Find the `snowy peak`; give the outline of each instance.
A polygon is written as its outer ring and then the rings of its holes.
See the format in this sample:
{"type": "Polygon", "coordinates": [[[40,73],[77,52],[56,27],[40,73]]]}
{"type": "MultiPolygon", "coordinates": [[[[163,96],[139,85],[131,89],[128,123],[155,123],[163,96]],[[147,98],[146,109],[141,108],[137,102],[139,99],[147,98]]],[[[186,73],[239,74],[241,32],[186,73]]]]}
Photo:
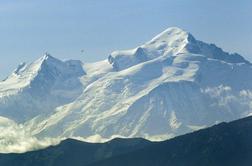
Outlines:
{"type": "Polygon", "coordinates": [[[186,31],[182,29],[175,27],[171,27],[159,34],[148,42],[134,49],[129,50],[115,51],[110,54],[108,59],[111,64],[116,71],[120,71],[143,62],[157,58],[161,56],[178,56],[176,55],[187,53],[200,54],[208,58],[215,59],[223,61],[230,63],[242,63],[251,64],[240,55],[238,54],[230,54],[224,51],[220,48],[213,44],[209,44],[195,39],[193,35],[186,31]]]}
{"type": "Polygon", "coordinates": [[[8,90],[15,90],[24,88],[28,86],[32,86],[34,84],[39,84],[38,86],[43,84],[45,85],[51,83],[56,82],[61,79],[77,78],[85,74],[84,70],[83,69],[83,65],[81,61],[75,60],[62,61],[54,57],[47,53],[46,54],[28,65],[24,63],[20,64],[14,72],[5,80],[1,82],[0,83],[0,92],[2,92],[8,90]]]}
{"type": "Polygon", "coordinates": [[[172,54],[174,55],[183,53],[187,53],[200,54],[207,57],[208,58],[215,59],[223,61],[230,63],[243,63],[250,64],[250,63],[237,53],[231,54],[222,50],[222,49],[218,47],[214,44],[209,44],[199,40],[195,39],[193,35],[190,33],[182,29],[176,27],[172,27],[167,29],[166,30],[155,37],[149,42],[148,42],[143,46],[147,49],[145,50],[150,50],[150,52],[154,52],[155,55],[161,55],[154,51],[159,50],[160,50],[162,56],[163,55],[172,54]]]}
{"type": "Polygon", "coordinates": [[[168,47],[172,47],[175,49],[176,47],[180,47],[180,49],[184,49],[183,48],[189,41],[189,39],[194,39],[194,38],[191,34],[184,30],[177,27],[172,27],[170,28],[169,28],[164,31],[156,36],[151,40],[145,44],[144,43],[145,47],[149,47],[153,46],[162,45],[164,46],[165,45],[168,47]]]}
{"type": "Polygon", "coordinates": [[[45,53],[42,57],[38,59],[39,61],[43,62],[48,60],[51,61],[49,60],[53,60],[57,59],[55,58],[48,53],[45,53]]]}
{"type": "Polygon", "coordinates": [[[173,27],[166,29],[166,30],[159,34],[151,40],[150,41],[145,43],[142,47],[147,51],[151,60],[160,56],[173,55],[175,55],[179,53],[188,53],[187,49],[186,49],[189,44],[197,42],[196,41],[196,39],[188,32],[184,30],[177,27],[173,27]]]}
{"type": "Polygon", "coordinates": [[[38,59],[38,60],[31,64],[33,65],[30,66],[37,66],[37,69],[40,71],[44,70],[44,68],[55,68],[60,70],[64,64],[65,63],[60,60],[53,57],[47,53],[42,57],[38,59]]]}
{"type": "Polygon", "coordinates": [[[31,64],[23,70],[23,74],[31,73],[35,74],[35,77],[39,76],[40,74],[44,75],[48,75],[51,74],[51,76],[57,77],[61,75],[73,75],[80,76],[85,74],[85,73],[82,67],[82,62],[78,60],[74,60],[62,61],[54,57],[47,53],[46,54],[31,64]]]}
{"type": "Polygon", "coordinates": [[[190,35],[189,33],[181,29],[176,27],[172,27],[167,29],[158,35],[148,42],[136,48],[129,50],[115,51],[110,54],[108,59],[109,61],[112,65],[115,70],[118,71],[128,68],[137,64],[162,56],[167,55],[174,55],[178,53],[183,52],[188,42],[188,39],[190,35]]]}
{"type": "Polygon", "coordinates": [[[40,57],[38,61],[42,62],[41,63],[41,64],[46,63],[62,63],[62,61],[54,57],[47,53],[45,53],[46,54],[41,57],[41,59],[40,57]]]}
{"type": "Polygon", "coordinates": [[[21,77],[24,75],[34,75],[38,73],[43,67],[48,66],[58,66],[58,65],[63,63],[63,62],[57,59],[46,53],[45,55],[36,60],[30,64],[28,65],[24,62],[18,65],[18,66],[15,70],[12,75],[15,75],[21,77]]]}
{"type": "Polygon", "coordinates": [[[62,61],[53,57],[49,54],[45,54],[45,55],[28,65],[23,64],[19,65],[17,69],[5,80],[0,83],[0,105],[0,114],[5,116],[16,121],[21,122],[34,117],[42,113],[47,113],[53,110],[58,106],[71,102],[74,100],[82,93],[83,87],[82,83],[79,81],[81,76],[85,75],[82,62],[74,60],[62,61]]]}

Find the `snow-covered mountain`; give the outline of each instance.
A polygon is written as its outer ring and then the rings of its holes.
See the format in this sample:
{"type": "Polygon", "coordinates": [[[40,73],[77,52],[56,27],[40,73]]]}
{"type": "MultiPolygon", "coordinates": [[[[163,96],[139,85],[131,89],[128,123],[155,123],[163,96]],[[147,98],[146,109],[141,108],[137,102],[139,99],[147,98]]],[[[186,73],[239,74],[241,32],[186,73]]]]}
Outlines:
{"type": "Polygon", "coordinates": [[[187,53],[200,54],[204,55],[208,58],[222,60],[226,62],[235,63],[250,63],[241,56],[237,54],[233,54],[231,55],[225,52],[221,49],[217,47],[213,44],[208,44],[201,41],[196,40],[191,34],[185,31],[175,27],[169,28],[155,37],[150,41],[136,48],[131,50],[117,51],[113,52],[109,57],[109,62],[113,65],[114,69],[118,70],[122,70],[143,62],[157,58],[161,56],[165,56],[170,55],[170,56],[179,54],[183,53],[187,53]]]}
{"type": "Polygon", "coordinates": [[[81,83],[78,77],[85,75],[81,62],[72,60],[63,62],[47,54],[42,57],[29,65],[23,63],[5,80],[0,83],[0,112],[1,116],[5,116],[19,122],[23,122],[43,113],[51,112],[57,107],[68,103],[72,101],[81,94],[83,88],[81,83]]]}
{"type": "Polygon", "coordinates": [[[126,137],[142,137],[154,140],[163,140],[224,121],[228,121],[247,116],[252,113],[252,65],[239,54],[229,54],[213,44],[208,44],[195,39],[191,34],[181,29],[175,27],[169,28],[146,43],[133,49],[112,52],[106,60],[94,63],[82,63],[78,61],[61,61],[47,55],[29,65],[21,64],[10,77],[0,83],[0,115],[7,117],[18,122],[22,122],[32,135],[39,137],[83,137],[89,140],[99,141],[117,136],[126,137]]]}

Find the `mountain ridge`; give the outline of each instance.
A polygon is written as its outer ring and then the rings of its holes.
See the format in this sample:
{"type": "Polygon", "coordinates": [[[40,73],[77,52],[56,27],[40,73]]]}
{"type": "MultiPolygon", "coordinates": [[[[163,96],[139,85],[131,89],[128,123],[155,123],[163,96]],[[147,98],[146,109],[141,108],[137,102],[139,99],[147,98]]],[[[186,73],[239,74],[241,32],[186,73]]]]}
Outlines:
{"type": "Polygon", "coordinates": [[[62,141],[60,144],[43,149],[19,154],[12,153],[8,154],[0,154],[0,164],[7,166],[25,165],[48,166],[53,166],[60,165],[62,166],[74,164],[76,166],[108,166],[119,165],[126,166],[133,165],[142,166],[151,166],[155,165],[157,166],[170,165],[179,166],[183,165],[194,166],[199,164],[209,166],[215,165],[216,166],[222,165],[237,166],[249,166],[251,162],[252,146],[251,140],[252,138],[252,117],[248,117],[246,118],[227,123],[222,123],[191,133],[186,134],[172,139],[160,142],[152,142],[139,138],[123,139],[117,138],[105,143],[90,143],[69,139],[62,141]]]}
{"type": "Polygon", "coordinates": [[[195,39],[192,34],[184,30],[177,27],[171,27],[159,34],[149,41],[142,45],[132,50],[116,51],[111,53],[108,59],[115,69],[116,70],[121,70],[125,69],[142,62],[156,58],[160,56],[164,56],[168,54],[174,55],[186,53],[201,54],[206,56],[209,58],[217,59],[232,63],[246,63],[251,65],[251,63],[243,58],[242,56],[236,53],[230,54],[224,51],[220,48],[213,44],[208,44],[204,42],[195,39]],[[132,64],[124,64],[123,61],[131,61],[132,64]]]}
{"type": "Polygon", "coordinates": [[[47,54],[29,65],[20,65],[16,71],[20,76],[14,76],[10,79],[0,82],[0,115],[8,118],[23,126],[30,135],[40,139],[47,138],[64,138],[79,137],[91,142],[103,142],[118,137],[128,138],[140,137],[155,141],[164,140],[216,124],[225,121],[230,121],[251,115],[252,85],[252,68],[250,63],[238,54],[230,54],[212,44],[208,44],[195,39],[190,33],[178,28],[170,28],[144,44],[133,49],[112,52],[106,60],[93,63],[84,63],[75,60],[61,61],[47,54]],[[30,85],[30,79],[35,72],[35,77],[30,85]],[[21,75],[25,75],[22,81],[21,75]]]}

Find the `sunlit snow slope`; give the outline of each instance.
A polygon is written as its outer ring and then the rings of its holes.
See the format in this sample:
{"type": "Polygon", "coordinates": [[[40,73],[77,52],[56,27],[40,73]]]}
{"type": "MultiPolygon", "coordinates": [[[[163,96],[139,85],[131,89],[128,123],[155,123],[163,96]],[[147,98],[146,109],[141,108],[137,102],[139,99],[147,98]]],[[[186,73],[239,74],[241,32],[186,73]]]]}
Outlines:
{"type": "Polygon", "coordinates": [[[247,116],[252,113],[252,65],[240,55],[227,53],[213,44],[208,44],[197,40],[189,33],[181,29],[175,27],[169,28],[146,43],[131,50],[117,51],[111,53],[107,60],[89,64],[76,61],[61,61],[47,55],[29,65],[21,64],[10,77],[0,83],[0,114],[18,122],[22,122],[33,135],[39,137],[76,137],[80,136],[92,141],[99,141],[117,136],[126,137],[142,137],[153,140],[163,140],[224,121],[228,121],[247,116]]]}

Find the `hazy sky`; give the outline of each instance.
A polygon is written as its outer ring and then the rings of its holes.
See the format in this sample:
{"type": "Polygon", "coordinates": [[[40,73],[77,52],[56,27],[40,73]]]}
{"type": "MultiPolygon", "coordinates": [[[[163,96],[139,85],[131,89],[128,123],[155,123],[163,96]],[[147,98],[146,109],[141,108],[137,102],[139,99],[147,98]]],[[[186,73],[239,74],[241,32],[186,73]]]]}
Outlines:
{"type": "Polygon", "coordinates": [[[178,26],[192,33],[197,39],[216,44],[225,50],[231,52],[238,52],[248,59],[252,60],[252,0],[126,0],[122,1],[118,0],[0,0],[0,80],[8,75],[19,63],[24,61],[29,62],[42,56],[43,52],[47,51],[57,58],[64,59],[80,59],[85,62],[90,62],[105,59],[111,51],[118,49],[123,49],[132,48],[150,39],[170,26],[178,26]],[[81,49],[85,51],[81,55],[81,49]]]}

